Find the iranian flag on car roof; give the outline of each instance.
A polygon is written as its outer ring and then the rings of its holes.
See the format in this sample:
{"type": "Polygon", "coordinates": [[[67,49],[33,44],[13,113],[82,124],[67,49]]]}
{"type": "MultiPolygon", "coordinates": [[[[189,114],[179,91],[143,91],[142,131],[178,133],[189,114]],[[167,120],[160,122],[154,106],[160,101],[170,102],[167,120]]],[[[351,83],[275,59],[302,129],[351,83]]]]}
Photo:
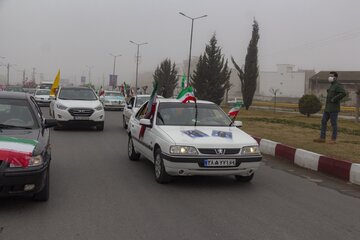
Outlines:
{"type": "Polygon", "coordinates": [[[0,160],[10,162],[8,163],[24,167],[28,167],[30,158],[31,158],[34,149],[38,142],[36,140],[16,138],[12,137],[0,137],[0,160]]]}
{"type": "Polygon", "coordinates": [[[177,95],[177,99],[183,103],[188,103],[186,102],[192,101],[196,102],[196,100],[193,89],[189,84],[188,80],[187,82],[187,86],[185,88],[185,84],[186,78],[185,73],[182,78],[182,83],[181,85],[182,89],[178,96],[177,95]]]}
{"type": "MultiPolygon", "coordinates": [[[[153,90],[149,100],[147,104],[147,109],[146,114],[144,118],[149,119],[151,119],[153,116],[155,112],[156,107],[157,93],[157,89],[158,85],[157,81],[155,81],[153,86],[153,90]]],[[[140,132],[139,134],[139,138],[142,138],[144,135],[146,128],[145,126],[141,126],[140,132]]]]}

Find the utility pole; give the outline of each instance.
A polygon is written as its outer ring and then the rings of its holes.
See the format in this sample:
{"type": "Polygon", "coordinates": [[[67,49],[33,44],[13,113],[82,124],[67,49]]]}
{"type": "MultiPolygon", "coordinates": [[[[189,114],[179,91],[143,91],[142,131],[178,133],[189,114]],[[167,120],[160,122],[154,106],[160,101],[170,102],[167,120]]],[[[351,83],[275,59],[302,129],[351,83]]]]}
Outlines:
{"type": "Polygon", "coordinates": [[[135,91],[135,95],[137,95],[138,83],[138,72],[139,56],[139,49],[141,45],[149,44],[147,42],[141,43],[137,43],[133,41],[130,40],[130,43],[132,43],[136,45],[137,45],[137,49],[136,64],[136,76],[135,91]]]}
{"type": "Polygon", "coordinates": [[[10,65],[8,62],[7,67],[7,85],[9,85],[10,81],[10,65]]]}
{"type": "Polygon", "coordinates": [[[86,66],[88,69],[89,85],[91,85],[91,69],[95,66],[91,66],[87,65],[86,66]]]}
{"type": "Polygon", "coordinates": [[[26,79],[25,80],[26,76],[26,70],[24,68],[23,73],[23,83],[25,83],[26,79]]]}
{"type": "Polygon", "coordinates": [[[105,88],[105,77],[103,72],[102,77],[102,87],[105,88]]]}
{"type": "Polygon", "coordinates": [[[116,58],[123,55],[120,54],[116,55],[115,55],[111,53],[108,55],[112,55],[110,56],[114,57],[113,68],[113,75],[115,75],[116,62],[116,58]]]}
{"type": "Polygon", "coordinates": [[[188,68],[188,73],[187,77],[189,82],[190,80],[190,76],[191,60],[192,44],[193,34],[193,30],[194,20],[197,20],[198,19],[207,17],[209,15],[205,15],[193,18],[194,17],[190,17],[185,14],[181,12],[179,12],[179,14],[191,20],[191,26],[190,43],[189,57],[188,68]]]}
{"type": "Polygon", "coordinates": [[[34,66],[32,69],[32,81],[35,82],[36,82],[36,69],[34,66]]]}

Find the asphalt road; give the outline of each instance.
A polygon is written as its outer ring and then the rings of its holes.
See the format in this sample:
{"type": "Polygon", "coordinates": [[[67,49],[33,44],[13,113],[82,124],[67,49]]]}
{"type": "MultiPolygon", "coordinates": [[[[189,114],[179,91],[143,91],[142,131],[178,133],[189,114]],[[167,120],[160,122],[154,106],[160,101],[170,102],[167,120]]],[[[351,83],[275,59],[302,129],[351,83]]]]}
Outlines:
{"type": "Polygon", "coordinates": [[[37,203],[24,199],[0,199],[0,240],[33,240],[49,239],[53,240],[90,239],[208,239],[262,239],[334,239],[348,240],[360,239],[360,188],[334,179],[266,158],[262,167],[256,174],[252,184],[242,184],[235,182],[232,177],[182,177],[167,185],[158,185],[153,178],[153,167],[146,159],[134,163],[127,159],[127,134],[121,127],[121,112],[108,112],[104,133],[91,130],[52,131],[53,159],[51,169],[51,197],[48,203],[37,203]]]}

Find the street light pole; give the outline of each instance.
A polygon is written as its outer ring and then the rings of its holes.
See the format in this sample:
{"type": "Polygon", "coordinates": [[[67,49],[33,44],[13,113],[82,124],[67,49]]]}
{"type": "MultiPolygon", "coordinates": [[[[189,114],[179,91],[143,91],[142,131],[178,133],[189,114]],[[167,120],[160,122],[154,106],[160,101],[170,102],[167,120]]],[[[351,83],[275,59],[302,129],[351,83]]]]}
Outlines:
{"type": "Polygon", "coordinates": [[[10,67],[16,66],[16,64],[11,64],[9,63],[5,65],[7,69],[7,81],[6,85],[10,85],[10,67]]]}
{"type": "Polygon", "coordinates": [[[113,56],[114,57],[113,70],[113,75],[115,75],[116,62],[116,58],[123,55],[120,54],[116,55],[110,53],[109,55],[113,56]]]}
{"type": "Polygon", "coordinates": [[[189,57],[188,68],[188,72],[187,76],[188,80],[190,80],[190,76],[191,60],[192,44],[193,34],[193,30],[194,20],[206,17],[209,15],[204,15],[199,17],[195,17],[195,18],[187,16],[187,15],[181,12],[179,12],[179,14],[184,16],[185,17],[190,19],[191,21],[191,26],[190,43],[189,57]]]}
{"type": "Polygon", "coordinates": [[[88,69],[89,83],[90,86],[91,84],[91,69],[95,66],[90,66],[86,65],[86,66],[88,69]]]}
{"type": "Polygon", "coordinates": [[[141,43],[137,43],[133,41],[130,40],[130,43],[132,43],[136,45],[137,45],[137,49],[136,64],[136,75],[135,90],[137,96],[138,82],[138,72],[139,56],[139,49],[141,45],[149,44],[147,42],[141,43]]]}

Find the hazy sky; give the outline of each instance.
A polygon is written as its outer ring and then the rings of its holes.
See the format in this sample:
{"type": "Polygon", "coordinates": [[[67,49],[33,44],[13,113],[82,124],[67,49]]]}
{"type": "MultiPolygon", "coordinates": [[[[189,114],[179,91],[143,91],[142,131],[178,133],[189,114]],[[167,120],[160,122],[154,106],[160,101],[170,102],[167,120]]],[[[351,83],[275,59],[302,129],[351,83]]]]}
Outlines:
{"type": "MultiPolygon", "coordinates": [[[[112,72],[113,59],[108,53],[121,54],[117,62],[116,71],[121,81],[132,82],[135,78],[135,62],[136,46],[131,44],[129,40],[150,43],[140,48],[141,60],[140,71],[153,71],[162,60],[168,57],[180,64],[188,56],[191,21],[177,13],[181,11],[191,16],[198,16],[208,14],[207,18],[196,20],[194,25],[193,56],[197,56],[203,52],[205,45],[215,31],[226,58],[232,55],[242,64],[244,60],[247,46],[251,36],[251,27],[254,16],[260,24],[259,59],[260,70],[274,70],[277,63],[290,63],[304,69],[326,70],[330,69],[345,70],[360,70],[360,0],[354,0],[0,0],[0,56],[6,56],[0,62],[17,64],[16,69],[26,69],[29,74],[33,66],[47,78],[53,80],[59,67],[62,72],[62,77],[80,80],[80,76],[87,73],[86,65],[94,66],[91,79],[101,81],[103,73],[108,79],[108,74],[112,72]]],[[[11,72],[12,80],[21,79],[21,74],[12,68],[11,72]]],[[[0,66],[0,75],[5,74],[5,68],[0,66]]]]}

